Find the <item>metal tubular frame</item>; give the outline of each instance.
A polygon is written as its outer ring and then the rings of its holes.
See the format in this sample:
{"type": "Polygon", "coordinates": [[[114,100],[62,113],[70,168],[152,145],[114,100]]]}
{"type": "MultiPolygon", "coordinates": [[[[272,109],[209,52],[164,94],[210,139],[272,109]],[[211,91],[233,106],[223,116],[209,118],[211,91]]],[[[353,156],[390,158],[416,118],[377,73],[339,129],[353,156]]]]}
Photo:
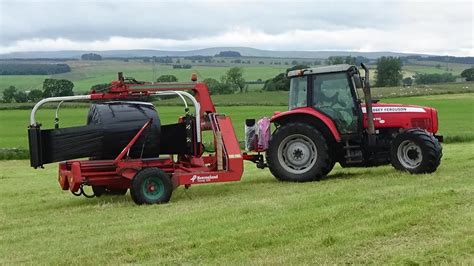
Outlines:
{"type": "Polygon", "coordinates": [[[78,96],[73,96],[53,97],[43,99],[36,104],[33,108],[30,115],[30,126],[37,126],[36,120],[35,116],[38,109],[44,104],[50,102],[72,101],[77,100],[89,100],[91,99],[91,95],[76,95],[78,96]]]}
{"type": "MultiPolygon", "coordinates": [[[[188,109],[188,104],[185,97],[191,100],[195,108],[195,115],[197,135],[197,142],[201,142],[200,109],[200,105],[197,101],[194,96],[187,92],[183,91],[162,91],[160,92],[156,92],[150,93],[154,96],[158,96],[177,95],[184,103],[186,109],[188,109]]],[[[30,126],[38,126],[36,119],[36,113],[43,104],[50,102],[60,102],[56,110],[56,117],[57,119],[59,107],[63,101],[72,101],[91,100],[91,95],[78,95],[76,96],[52,97],[43,99],[36,104],[33,108],[30,115],[30,126]]],[[[109,100],[114,100],[112,99],[106,99],[109,100]]]]}

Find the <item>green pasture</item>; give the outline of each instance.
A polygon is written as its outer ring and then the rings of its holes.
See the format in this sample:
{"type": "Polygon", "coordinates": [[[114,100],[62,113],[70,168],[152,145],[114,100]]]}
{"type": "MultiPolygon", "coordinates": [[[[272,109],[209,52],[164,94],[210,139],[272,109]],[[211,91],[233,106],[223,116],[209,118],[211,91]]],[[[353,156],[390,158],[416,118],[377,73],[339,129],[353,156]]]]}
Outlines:
{"type": "MultiPolygon", "coordinates": [[[[379,99],[388,98],[400,97],[421,96],[425,95],[446,94],[456,94],[461,93],[474,92],[474,82],[460,82],[458,83],[447,83],[439,84],[421,85],[417,85],[405,87],[386,87],[372,88],[372,96],[375,98],[381,98],[379,99]]],[[[361,99],[362,98],[363,94],[360,94],[361,99]]]]}
{"type": "Polygon", "coordinates": [[[0,75],[0,92],[9,87],[9,86],[13,86],[19,90],[24,91],[28,91],[34,89],[42,89],[43,85],[43,81],[51,76],[43,75],[0,75]]]}
{"type": "MultiPolygon", "coordinates": [[[[467,141],[474,140],[474,93],[454,94],[396,98],[385,99],[380,102],[393,103],[401,103],[435,107],[439,113],[439,133],[445,135],[448,141],[467,141]]],[[[238,106],[217,106],[217,111],[230,116],[234,124],[235,130],[239,139],[243,141],[244,121],[248,118],[258,118],[272,115],[274,111],[285,111],[287,99],[286,94],[278,92],[272,93],[255,93],[248,93],[253,96],[247,98],[248,94],[223,95],[219,97],[215,96],[217,102],[225,103],[232,100],[238,106]],[[254,106],[239,106],[239,103],[244,105],[246,101],[254,106]],[[276,105],[268,105],[273,103],[276,105]]],[[[27,127],[29,123],[30,110],[0,110],[0,148],[27,148],[27,127]]],[[[59,112],[61,128],[75,125],[85,125],[88,109],[84,107],[77,108],[62,108],[59,112]]],[[[163,123],[173,123],[185,112],[182,106],[160,106],[160,103],[155,103],[163,123]]],[[[52,128],[55,109],[40,109],[37,115],[37,120],[43,124],[43,128],[52,128]]]]}
{"type": "Polygon", "coordinates": [[[413,61],[413,60],[404,66],[403,65],[403,70],[409,71],[417,73],[428,74],[435,74],[450,73],[456,76],[459,76],[463,70],[472,67],[468,64],[452,63],[448,62],[430,61],[413,61]],[[439,65],[439,68],[436,66],[439,65]]]}
{"type": "MultiPolygon", "coordinates": [[[[10,86],[14,86],[19,90],[41,89],[44,78],[69,79],[75,84],[75,92],[84,92],[89,90],[92,85],[109,82],[117,79],[117,72],[122,72],[128,77],[133,77],[138,80],[149,81],[154,81],[158,76],[171,74],[176,76],[181,81],[188,81],[193,73],[197,73],[200,81],[206,78],[214,78],[219,80],[229,68],[237,66],[244,68],[244,78],[249,81],[254,81],[260,79],[264,81],[277,75],[284,72],[289,67],[292,59],[278,58],[243,58],[244,61],[251,60],[250,64],[232,64],[230,58],[221,58],[227,62],[222,64],[210,63],[192,63],[188,60],[181,59],[180,64],[191,64],[194,66],[190,69],[173,69],[171,65],[146,63],[141,60],[130,60],[127,62],[120,60],[85,61],[81,60],[66,61],[71,67],[72,71],[68,73],[58,74],[49,76],[45,75],[10,75],[4,76],[0,75],[0,92],[10,86]],[[283,63],[279,65],[269,64],[274,61],[283,63]],[[261,60],[265,64],[258,64],[261,60]],[[288,65],[284,65],[285,61],[288,65]]],[[[415,75],[417,73],[442,73],[446,72],[446,64],[443,62],[415,61],[403,66],[403,75],[406,77],[415,75]],[[441,64],[441,68],[436,68],[436,64],[441,64]]],[[[458,76],[465,69],[472,66],[465,64],[454,64],[448,64],[448,72],[458,76]]],[[[251,85],[249,90],[261,89],[263,85],[251,85]]],[[[371,69],[371,78],[375,80],[376,74],[375,69],[371,69]]],[[[306,61],[315,61],[308,59],[298,59],[299,62],[306,61]]]]}
{"type": "Polygon", "coordinates": [[[90,199],[76,197],[66,191],[61,191],[56,180],[57,166],[53,164],[37,170],[30,168],[28,161],[0,161],[0,264],[202,264],[405,264],[409,265],[430,264],[469,265],[474,261],[474,180],[472,176],[472,163],[474,159],[474,143],[446,144],[443,149],[444,154],[439,170],[432,174],[412,175],[395,171],[391,166],[355,169],[344,169],[337,166],[323,181],[307,183],[288,183],[275,181],[268,170],[261,170],[247,162],[242,182],[192,186],[188,191],[181,187],[174,192],[169,205],[136,206],[129,196],[113,196],[90,199]]]}
{"type": "MultiPolygon", "coordinates": [[[[30,110],[0,110],[0,148],[8,148],[12,147],[21,148],[28,148],[27,137],[27,129],[29,122],[30,110]]],[[[239,139],[243,140],[244,136],[244,123],[246,118],[260,118],[264,116],[271,116],[274,111],[283,111],[287,108],[283,106],[263,106],[259,107],[239,106],[233,107],[218,107],[218,112],[229,115],[231,117],[234,127],[239,139]]],[[[86,124],[88,108],[66,108],[60,110],[60,127],[66,127],[84,125],[86,124]]],[[[184,114],[184,107],[172,106],[167,106],[161,107],[157,107],[162,123],[176,123],[178,118],[184,114]]],[[[55,109],[41,109],[37,114],[37,121],[43,124],[43,128],[52,128],[54,124],[54,119],[55,109]]]]}
{"type": "MultiPolygon", "coordinates": [[[[136,206],[128,194],[124,197],[112,196],[90,199],[74,197],[70,192],[60,190],[57,181],[57,164],[46,165],[44,169],[31,169],[27,160],[0,162],[0,264],[251,264],[471,264],[474,260],[474,181],[471,176],[474,157],[474,94],[461,92],[472,91],[473,83],[461,83],[405,88],[374,89],[374,95],[387,103],[400,103],[436,107],[439,113],[439,132],[451,143],[443,144],[443,157],[439,169],[433,174],[415,175],[398,172],[389,166],[355,169],[336,167],[323,181],[308,183],[292,183],[278,182],[267,169],[260,170],[250,163],[245,163],[245,173],[241,182],[193,186],[188,190],[181,188],[176,189],[168,205],[136,206]]],[[[252,92],[244,94],[222,95],[212,96],[217,105],[217,110],[230,116],[239,139],[243,139],[245,119],[272,115],[274,111],[286,111],[287,92],[252,92]]],[[[27,148],[27,129],[31,109],[0,109],[0,148],[27,148]]],[[[88,108],[80,105],[74,107],[66,105],[60,112],[61,127],[85,124],[88,108]]],[[[163,123],[174,123],[184,111],[182,106],[172,106],[175,102],[168,100],[155,103],[163,123]]],[[[40,109],[37,118],[45,128],[52,128],[55,109],[40,109]]],[[[106,64],[107,71],[115,72],[106,64]]]]}
{"type": "Polygon", "coordinates": [[[214,78],[218,80],[224,75],[227,70],[234,66],[240,66],[244,68],[244,78],[249,81],[254,81],[259,79],[266,80],[275,76],[280,73],[284,72],[288,66],[252,65],[212,66],[207,66],[195,65],[190,69],[173,69],[171,65],[160,65],[133,60],[127,62],[115,60],[105,60],[96,62],[84,61],[69,61],[65,63],[70,64],[72,71],[68,73],[59,74],[48,76],[41,75],[37,76],[33,75],[22,75],[0,76],[0,91],[12,85],[21,90],[42,89],[42,84],[44,79],[49,77],[59,79],[67,79],[73,82],[75,86],[74,91],[81,92],[89,91],[92,85],[109,82],[117,79],[117,72],[123,72],[126,77],[132,77],[138,80],[147,81],[154,81],[159,75],[175,75],[179,81],[190,81],[192,73],[197,73],[199,80],[203,80],[207,78],[214,78]]]}

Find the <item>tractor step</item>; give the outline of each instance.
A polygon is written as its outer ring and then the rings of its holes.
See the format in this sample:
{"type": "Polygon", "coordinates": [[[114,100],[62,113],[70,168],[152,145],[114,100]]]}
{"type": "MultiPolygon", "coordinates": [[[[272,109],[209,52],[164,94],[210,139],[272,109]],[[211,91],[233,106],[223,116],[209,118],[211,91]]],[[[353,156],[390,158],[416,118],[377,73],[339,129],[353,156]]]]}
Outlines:
{"type": "Polygon", "coordinates": [[[346,151],[346,153],[344,157],[346,161],[346,163],[351,164],[358,163],[362,163],[364,160],[363,154],[361,148],[361,146],[359,145],[350,144],[349,141],[346,141],[345,145],[343,147],[346,151]]]}
{"type": "Polygon", "coordinates": [[[344,146],[344,149],[360,149],[361,148],[360,145],[348,145],[344,146]]]}

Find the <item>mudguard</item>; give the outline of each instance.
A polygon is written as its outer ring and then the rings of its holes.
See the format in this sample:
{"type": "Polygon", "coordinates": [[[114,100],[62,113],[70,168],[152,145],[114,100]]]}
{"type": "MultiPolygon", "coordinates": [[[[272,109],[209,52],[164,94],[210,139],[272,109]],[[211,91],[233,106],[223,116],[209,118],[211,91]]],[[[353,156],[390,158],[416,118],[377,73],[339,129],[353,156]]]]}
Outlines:
{"type": "Polygon", "coordinates": [[[341,136],[336,126],[332,120],[324,114],[310,107],[302,107],[304,108],[299,108],[283,112],[277,113],[271,118],[271,123],[278,123],[281,121],[288,119],[292,119],[292,117],[301,116],[309,117],[310,118],[317,119],[325,125],[332,135],[337,142],[341,142],[341,136]]]}

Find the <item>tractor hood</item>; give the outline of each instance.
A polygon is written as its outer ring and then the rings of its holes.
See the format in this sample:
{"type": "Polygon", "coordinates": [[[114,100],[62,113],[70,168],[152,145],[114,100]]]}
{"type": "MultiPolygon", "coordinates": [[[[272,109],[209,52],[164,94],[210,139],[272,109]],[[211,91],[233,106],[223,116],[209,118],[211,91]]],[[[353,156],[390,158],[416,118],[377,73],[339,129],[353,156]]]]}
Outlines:
{"type": "MultiPolygon", "coordinates": [[[[434,134],[438,131],[438,121],[437,112],[434,108],[412,105],[377,103],[376,103],[372,105],[374,117],[375,128],[422,128],[434,134]]],[[[364,128],[367,128],[367,121],[365,104],[362,104],[362,112],[364,116],[364,128]]]]}

